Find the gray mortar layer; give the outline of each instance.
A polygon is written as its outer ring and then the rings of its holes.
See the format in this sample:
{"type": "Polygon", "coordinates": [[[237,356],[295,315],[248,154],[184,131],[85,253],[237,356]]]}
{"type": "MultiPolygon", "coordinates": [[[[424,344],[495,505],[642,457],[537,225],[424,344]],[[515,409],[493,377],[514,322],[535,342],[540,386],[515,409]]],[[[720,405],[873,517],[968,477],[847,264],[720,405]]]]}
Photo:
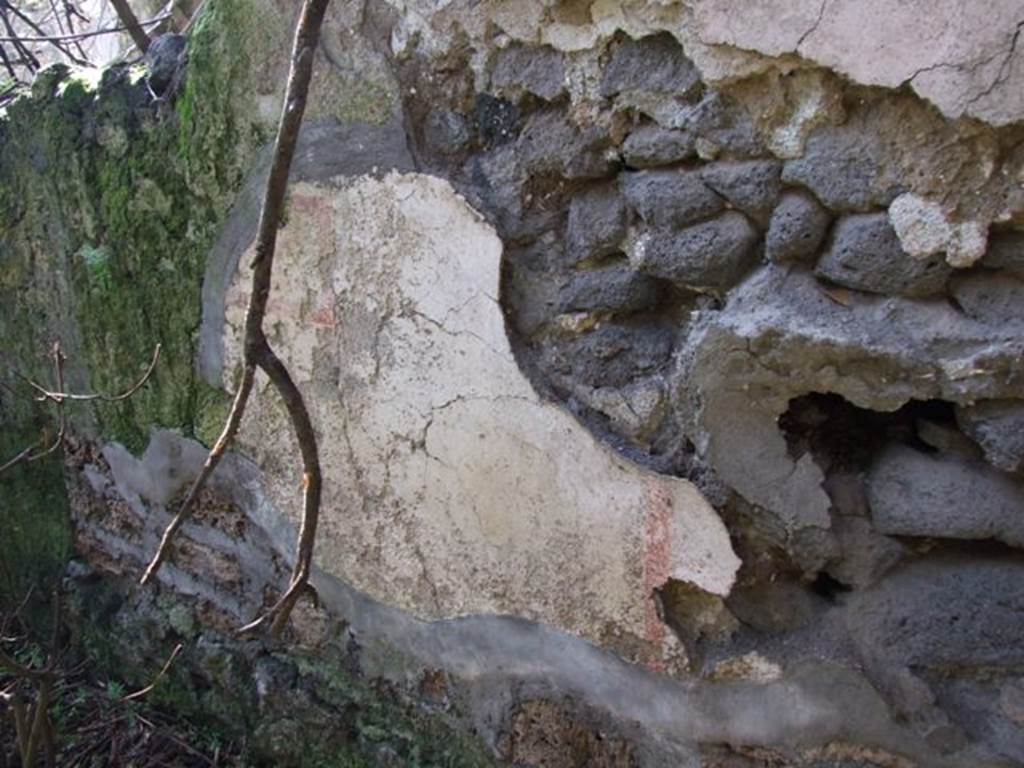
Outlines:
{"type": "MultiPolygon", "coordinates": [[[[508,712],[521,699],[539,698],[574,699],[614,725],[635,732],[648,766],[698,766],[697,744],[774,745],[803,749],[835,742],[857,743],[920,760],[923,764],[937,768],[975,765],[970,760],[938,757],[917,735],[893,723],[886,705],[864,676],[829,661],[809,661],[792,665],[781,679],[762,684],[673,679],[630,664],[611,653],[546,625],[509,616],[475,615],[447,620],[421,621],[407,612],[379,603],[335,577],[316,569],[312,579],[323,605],[333,615],[343,618],[361,648],[360,662],[367,675],[410,685],[421,677],[424,669],[444,669],[472,704],[473,726],[493,744],[506,723],[508,712]]],[[[178,569],[162,568],[159,579],[181,593],[197,594],[238,615],[258,603],[263,587],[256,583],[273,573],[266,563],[274,553],[282,562],[291,562],[296,531],[259,492],[261,471],[252,461],[230,454],[217,471],[217,491],[224,493],[267,535],[243,547],[217,531],[189,526],[185,533],[195,540],[230,554],[244,565],[249,586],[239,601],[208,594],[178,569]]],[[[167,478],[168,459],[179,462],[177,480],[189,480],[200,468],[206,450],[200,444],[169,431],[153,432],[151,444],[140,460],[118,446],[110,446],[104,451],[118,491],[126,500],[143,501],[142,494],[158,498],[174,495],[167,478]]],[[[121,554],[141,560],[147,545],[155,545],[166,516],[150,497],[142,548],[134,548],[121,554]]],[[[112,552],[122,551],[126,543],[109,542],[112,552]]]]}
{"type": "MultiPolygon", "coordinates": [[[[477,729],[493,744],[512,704],[527,697],[573,698],[640,736],[645,765],[700,766],[697,744],[716,743],[810,747],[839,742],[878,747],[937,768],[976,765],[973,760],[939,756],[914,732],[893,722],[886,704],[862,675],[834,664],[811,661],[790,668],[782,678],[768,683],[675,680],[629,664],[613,654],[546,625],[508,616],[482,615],[428,622],[372,599],[343,582],[316,569],[312,579],[326,608],[344,619],[362,648],[361,661],[367,674],[409,682],[427,668],[443,668],[474,701],[473,716],[477,729]]],[[[379,128],[361,125],[309,125],[303,130],[291,181],[317,181],[414,169],[399,122],[379,128]]],[[[242,192],[209,259],[204,284],[199,369],[206,382],[220,386],[223,358],[224,292],[242,254],[254,238],[269,153],[265,150],[242,192]]],[[[295,529],[261,496],[252,496],[258,467],[237,456],[217,473],[226,488],[240,483],[246,494],[231,494],[254,523],[265,531],[281,559],[291,563],[295,529]]],[[[183,474],[197,471],[195,443],[168,432],[160,440],[192,446],[178,455],[190,457],[183,474]]],[[[107,452],[115,478],[125,473],[126,463],[107,452]]],[[[156,532],[160,520],[148,523],[156,532]]]]}

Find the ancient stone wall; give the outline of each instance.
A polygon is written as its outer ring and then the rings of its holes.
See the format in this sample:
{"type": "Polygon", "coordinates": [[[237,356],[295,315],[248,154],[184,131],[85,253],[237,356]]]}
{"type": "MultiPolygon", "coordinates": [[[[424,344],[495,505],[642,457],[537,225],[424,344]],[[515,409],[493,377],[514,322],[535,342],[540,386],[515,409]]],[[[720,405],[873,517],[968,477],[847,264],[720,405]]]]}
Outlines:
{"type": "MultiPolygon", "coordinates": [[[[336,4],[328,20],[283,227],[268,326],[312,409],[326,475],[316,584],[323,605],[304,608],[293,627],[296,643],[349,666],[435,711],[442,679],[444,717],[473,729],[496,756],[526,765],[821,766],[1004,766],[1024,764],[1024,195],[1024,60],[1018,49],[1024,2],[1001,0],[979,14],[956,2],[623,2],[369,0],[336,4]]],[[[64,72],[9,111],[7,134],[45,124],[44,138],[10,143],[0,158],[0,181],[9,189],[82,188],[104,181],[103,206],[63,207],[43,222],[6,197],[4,288],[38,323],[0,314],[24,351],[48,333],[70,337],[80,382],[107,386],[127,358],[154,341],[175,342],[138,410],[81,414],[65,471],[79,554],[96,570],[129,578],[138,571],[196,468],[238,373],[240,328],[268,134],[281,98],[289,13],[268,0],[220,0],[199,21],[180,66],[185,90],[159,97],[125,74],[86,98],[64,72]],[[30,158],[60,139],[83,171],[59,182],[30,158]],[[145,290],[135,290],[128,245],[151,250],[145,290]],[[61,268],[31,273],[32,254],[49,246],[61,268]],[[153,295],[167,295],[175,311],[149,311],[153,295]],[[110,180],[124,156],[132,158],[130,178],[110,180]],[[132,337],[119,337],[117,312],[131,318],[132,337]],[[46,304],[60,292],[72,298],[62,314],[46,304]]],[[[161,594],[199,615],[188,637],[229,629],[282,587],[298,522],[300,470],[282,406],[260,381],[236,450],[162,578],[161,594]]],[[[121,621],[142,598],[129,591],[121,621]]]]}

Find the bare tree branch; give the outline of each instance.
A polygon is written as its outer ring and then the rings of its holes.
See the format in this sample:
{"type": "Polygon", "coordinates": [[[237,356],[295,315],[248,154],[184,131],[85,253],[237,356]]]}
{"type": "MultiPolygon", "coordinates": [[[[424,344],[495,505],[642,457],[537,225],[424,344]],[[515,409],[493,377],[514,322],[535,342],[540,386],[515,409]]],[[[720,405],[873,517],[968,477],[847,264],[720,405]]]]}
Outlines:
{"type": "MultiPolygon", "coordinates": [[[[127,26],[114,26],[93,31],[62,35],[45,35],[32,37],[17,35],[10,31],[7,37],[0,37],[0,42],[34,42],[49,43],[71,41],[78,41],[98,36],[128,31],[127,26]]],[[[164,14],[138,23],[143,26],[151,26],[172,18],[173,14],[164,14]]]]}
{"type": "Polygon", "coordinates": [[[171,542],[177,530],[190,517],[199,494],[236,434],[250,394],[256,366],[265,371],[285,403],[302,453],[304,476],[304,511],[291,582],[283,597],[263,615],[242,629],[249,632],[271,621],[275,635],[284,627],[297,599],[307,588],[318,521],[322,482],[316,438],[302,397],[283,364],[271,349],[264,333],[263,326],[270,291],[274,256],[290,168],[306,104],[314,57],[328,0],[305,0],[297,27],[288,82],[261,213],[253,262],[252,285],[244,327],[243,376],[225,427],[177,514],[165,531],[158,550],[142,578],[142,584],[151,580],[168,555],[171,542]]]}
{"type": "Polygon", "coordinates": [[[141,53],[145,53],[150,45],[149,35],[145,32],[131,8],[127,0],[111,0],[111,4],[113,5],[122,24],[126,28],[135,44],[141,53]]]}

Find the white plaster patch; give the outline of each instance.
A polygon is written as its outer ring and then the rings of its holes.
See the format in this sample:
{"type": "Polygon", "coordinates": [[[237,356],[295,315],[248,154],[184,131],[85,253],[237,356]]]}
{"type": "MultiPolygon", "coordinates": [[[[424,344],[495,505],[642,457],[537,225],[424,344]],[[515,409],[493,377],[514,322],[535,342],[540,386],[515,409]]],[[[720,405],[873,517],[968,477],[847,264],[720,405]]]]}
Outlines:
{"type": "Polygon", "coordinates": [[[956,222],[951,220],[942,205],[937,202],[925,199],[911,193],[905,193],[896,198],[890,205],[888,212],[889,218],[904,251],[914,258],[926,258],[944,251],[946,260],[951,266],[962,268],[970,266],[982,258],[987,248],[988,226],[978,221],[956,222]]]}
{"type": "MultiPolygon", "coordinates": [[[[341,186],[294,184],[287,225],[280,233],[273,294],[267,321],[272,343],[289,364],[309,404],[320,439],[326,486],[317,564],[374,596],[428,618],[496,612],[544,621],[663,669],[680,652],[658,617],[650,594],[672,577],[721,596],[729,592],[739,563],[719,516],[689,482],[643,471],[599,444],[566,410],[540,400],[514,362],[498,303],[501,245],[496,235],[444,181],[425,176],[392,174],[383,180],[362,178],[341,186]]],[[[261,380],[243,426],[241,448],[256,459],[270,479],[272,499],[292,518],[298,520],[300,470],[285,415],[273,392],[261,380]]],[[[227,299],[225,387],[231,384],[237,359],[250,256],[244,253],[227,299]]]]}
{"type": "Polygon", "coordinates": [[[958,0],[750,0],[738,14],[734,0],[694,0],[694,17],[697,36],[709,45],[727,45],[775,56],[791,52],[841,73],[858,83],[896,87],[908,82],[915,91],[949,117],[972,116],[999,126],[1024,118],[1024,55],[1016,41],[1024,20],[1024,0],[992,0],[981,7],[958,0]]]}

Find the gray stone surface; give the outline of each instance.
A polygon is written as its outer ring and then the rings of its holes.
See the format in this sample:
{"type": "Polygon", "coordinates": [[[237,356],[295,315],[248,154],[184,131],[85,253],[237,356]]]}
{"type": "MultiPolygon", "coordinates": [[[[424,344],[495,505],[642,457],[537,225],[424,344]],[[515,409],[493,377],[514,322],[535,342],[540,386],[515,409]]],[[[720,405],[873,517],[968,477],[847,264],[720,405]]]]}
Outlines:
{"type": "MultiPolygon", "coordinates": [[[[940,555],[904,565],[872,589],[852,594],[844,608],[844,619],[865,670],[879,691],[887,695],[896,713],[925,736],[934,747],[950,753],[966,746],[965,729],[975,729],[980,714],[982,721],[993,722],[975,702],[966,701],[954,688],[967,684],[998,695],[1002,678],[1015,675],[1024,663],[1024,629],[1019,618],[1024,608],[1024,593],[1021,589],[1024,567],[1018,558],[988,556],[940,555]]],[[[1021,743],[1012,730],[1005,737],[991,731],[973,746],[983,748],[989,757],[974,756],[976,765],[1017,765],[1021,743]]]]}
{"type": "Polygon", "coordinates": [[[1024,327],[1024,280],[1005,273],[975,272],[967,275],[955,276],[950,284],[950,292],[960,307],[968,316],[1002,330],[1024,327]]]}
{"type": "Polygon", "coordinates": [[[960,428],[981,447],[987,461],[997,468],[1007,472],[1018,472],[1024,469],[1024,400],[985,400],[956,408],[956,418],[960,428]]]}
{"type": "Polygon", "coordinates": [[[735,283],[753,266],[757,256],[755,248],[758,238],[758,232],[744,215],[730,210],[711,220],[677,231],[659,229],[638,238],[629,254],[630,260],[637,269],[651,275],[668,280],[682,287],[695,288],[725,289],[735,283]]]}
{"type": "Polygon", "coordinates": [[[451,110],[445,109],[435,109],[429,113],[424,125],[424,140],[430,148],[444,155],[453,155],[466,148],[472,137],[468,120],[463,116],[451,110]]]}
{"type": "Polygon", "coordinates": [[[663,128],[655,124],[647,123],[633,130],[626,138],[622,146],[623,159],[627,165],[636,168],[649,168],[676,163],[693,157],[695,153],[693,136],[687,132],[663,128]]]}
{"type": "Polygon", "coordinates": [[[627,266],[619,265],[587,271],[574,276],[562,289],[559,301],[561,312],[590,311],[602,311],[620,314],[628,314],[652,308],[658,304],[663,294],[663,287],[658,281],[627,266]]]}
{"type": "Polygon", "coordinates": [[[816,256],[826,236],[831,217],[821,204],[809,194],[802,192],[786,192],[772,213],[766,238],[765,255],[771,261],[778,263],[808,261],[816,256]]]}
{"type": "Polygon", "coordinates": [[[610,174],[617,165],[617,158],[610,150],[611,141],[607,133],[595,126],[578,127],[562,109],[547,109],[535,113],[528,118],[516,144],[517,154],[531,174],[551,174],[571,179],[599,178],[610,174]]]}
{"type": "Polygon", "coordinates": [[[816,275],[843,286],[873,293],[885,293],[916,297],[934,295],[942,290],[952,270],[940,256],[916,260],[904,252],[885,213],[851,215],[843,218],[835,225],[830,242],[816,267],[816,275]]]}
{"type": "Polygon", "coordinates": [[[878,532],[891,535],[965,539],[995,539],[1014,546],[1024,546],[1024,485],[981,463],[971,463],[955,456],[937,454],[933,456],[906,446],[895,444],[886,449],[878,458],[870,471],[867,488],[873,523],[878,532]]]}
{"type": "Polygon", "coordinates": [[[766,227],[781,190],[780,174],[782,165],[778,161],[768,160],[760,161],[720,162],[707,165],[701,171],[701,177],[710,188],[723,197],[735,208],[748,216],[762,226],[766,227]]]}
{"type": "MultiPolygon", "coordinates": [[[[722,311],[701,313],[677,356],[672,390],[674,403],[699,457],[711,467],[722,482],[778,520],[783,531],[826,530],[831,526],[831,501],[822,488],[824,476],[809,455],[793,460],[777,422],[793,398],[812,392],[834,392],[861,408],[892,412],[910,400],[942,399],[961,403],[1018,395],[1024,385],[1024,334],[994,337],[990,329],[957,311],[947,301],[925,301],[857,294],[843,304],[826,295],[808,272],[767,265],[754,273],[730,293],[722,311]]],[[[833,558],[823,549],[816,570],[833,558]]],[[[792,547],[786,535],[779,546],[792,547]]]]}
{"type": "Polygon", "coordinates": [[[498,50],[491,78],[491,85],[496,92],[516,96],[526,93],[531,93],[547,101],[553,101],[566,93],[565,71],[562,53],[549,46],[528,46],[520,44],[514,44],[498,50]]]}
{"type": "Polygon", "coordinates": [[[706,144],[705,155],[709,151],[716,157],[749,158],[765,155],[765,147],[756,127],[748,112],[728,97],[717,91],[708,91],[698,103],[679,112],[678,116],[672,121],[673,127],[685,129],[706,144]]]}
{"type": "Polygon", "coordinates": [[[981,262],[983,266],[993,268],[1008,269],[1024,277],[1024,231],[1008,231],[990,234],[988,250],[981,262]]]}
{"type": "Polygon", "coordinates": [[[603,257],[621,251],[626,234],[626,203],[614,185],[603,185],[583,192],[573,197],[569,209],[566,235],[567,243],[567,255],[572,264],[586,259],[603,257]]]}
{"type": "Polygon", "coordinates": [[[609,63],[605,69],[600,88],[601,95],[608,97],[624,92],[644,92],[685,97],[692,97],[698,93],[701,85],[700,75],[696,68],[685,55],[681,45],[667,32],[634,40],[627,38],[614,45],[609,63]]]}
{"type": "Polygon", "coordinates": [[[621,173],[619,179],[620,187],[630,205],[645,223],[654,227],[682,227],[713,215],[723,210],[725,206],[722,199],[704,183],[699,172],[690,170],[653,170],[621,173]]]}
{"type": "Polygon", "coordinates": [[[868,119],[864,118],[838,126],[826,126],[813,133],[807,142],[803,157],[786,161],[781,178],[788,184],[798,184],[807,187],[830,209],[840,212],[862,212],[877,207],[886,207],[901,191],[888,180],[885,166],[886,152],[868,119]]]}
{"type": "Polygon", "coordinates": [[[581,384],[592,387],[623,387],[635,380],[661,371],[669,361],[673,346],[673,335],[669,329],[656,327],[627,327],[619,325],[606,325],[569,341],[562,347],[548,347],[545,351],[552,369],[581,384]]]}

